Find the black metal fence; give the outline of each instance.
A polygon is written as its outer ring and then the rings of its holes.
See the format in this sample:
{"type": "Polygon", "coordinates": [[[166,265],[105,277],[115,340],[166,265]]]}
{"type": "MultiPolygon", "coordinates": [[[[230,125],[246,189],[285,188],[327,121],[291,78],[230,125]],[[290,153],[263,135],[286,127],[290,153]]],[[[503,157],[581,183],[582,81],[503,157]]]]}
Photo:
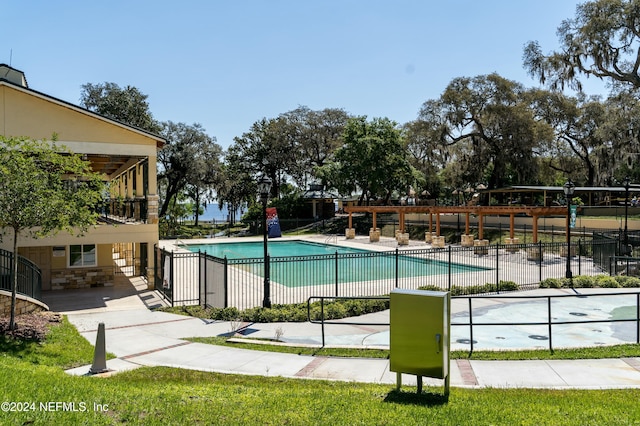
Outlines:
{"type": "Polygon", "coordinates": [[[619,275],[636,276],[640,276],[640,258],[636,257],[624,256],[611,256],[609,259],[609,266],[608,271],[610,275],[619,275]]]}
{"type": "MultiPolygon", "coordinates": [[[[567,252],[571,252],[569,266],[573,275],[593,275],[609,272],[610,257],[615,255],[617,241],[608,239],[573,242],[569,251],[566,243],[544,243],[469,247],[449,246],[443,249],[415,249],[357,253],[278,257],[268,257],[270,275],[269,280],[271,304],[303,303],[311,296],[377,296],[389,294],[394,288],[414,289],[427,286],[432,289],[451,290],[491,284],[492,292],[500,292],[501,286],[516,284],[521,289],[534,289],[545,278],[565,278],[567,270],[567,252]]],[[[241,309],[261,306],[264,298],[264,262],[262,258],[240,259],[219,259],[204,253],[170,252],[156,248],[156,287],[175,305],[199,304],[220,307],[232,306],[241,309]]]]}
{"type": "MultiPolygon", "coordinates": [[[[565,294],[543,295],[501,295],[496,297],[476,296],[452,296],[452,304],[462,301],[468,308],[462,312],[463,315],[453,315],[451,327],[462,327],[468,329],[468,338],[461,339],[469,346],[469,355],[474,351],[476,331],[480,328],[487,327],[514,327],[525,326],[530,332],[530,327],[543,326],[547,334],[535,335],[537,341],[546,341],[550,352],[554,352],[554,330],[559,330],[566,335],[566,327],[572,327],[579,324],[634,324],[630,327],[634,330],[634,343],[640,343],[640,292],[614,292],[603,294],[565,294]],[[583,300],[588,298],[599,299],[618,297],[625,299],[620,304],[627,307],[629,314],[624,317],[601,319],[594,319],[577,316],[584,319],[561,319],[566,316],[566,306],[562,306],[560,301],[579,298],[583,300]],[[511,301],[516,302],[543,302],[534,304],[527,309],[537,309],[529,313],[531,318],[545,318],[543,320],[489,322],[477,319],[486,312],[488,306],[493,302],[497,307],[511,301]],[[475,304],[477,311],[474,311],[474,302],[480,302],[475,304]]],[[[326,301],[357,299],[372,299],[364,297],[318,297],[312,296],[307,301],[308,322],[321,325],[322,348],[326,345],[325,329],[327,325],[389,326],[389,322],[375,322],[335,320],[326,320],[324,315],[326,301]],[[315,320],[310,317],[311,303],[316,301],[320,301],[320,320],[315,320]]],[[[389,297],[378,297],[374,299],[389,301],[389,297]]]]}
{"type": "MultiPolygon", "coordinates": [[[[42,282],[40,269],[32,262],[22,256],[18,256],[17,275],[17,285],[16,292],[20,294],[28,296],[37,300],[41,300],[41,296],[42,282]]],[[[13,253],[5,250],[0,249],[0,289],[8,291],[12,291],[13,253]]]]}

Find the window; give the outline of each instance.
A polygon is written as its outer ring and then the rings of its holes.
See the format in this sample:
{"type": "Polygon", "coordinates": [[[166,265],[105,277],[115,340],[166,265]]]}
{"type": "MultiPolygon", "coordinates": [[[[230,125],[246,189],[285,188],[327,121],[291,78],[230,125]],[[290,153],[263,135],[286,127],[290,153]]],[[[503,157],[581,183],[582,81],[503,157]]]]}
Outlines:
{"type": "Polygon", "coordinates": [[[96,253],[96,244],[88,244],[86,245],[70,245],[69,266],[72,267],[79,267],[96,266],[97,262],[96,253]]]}

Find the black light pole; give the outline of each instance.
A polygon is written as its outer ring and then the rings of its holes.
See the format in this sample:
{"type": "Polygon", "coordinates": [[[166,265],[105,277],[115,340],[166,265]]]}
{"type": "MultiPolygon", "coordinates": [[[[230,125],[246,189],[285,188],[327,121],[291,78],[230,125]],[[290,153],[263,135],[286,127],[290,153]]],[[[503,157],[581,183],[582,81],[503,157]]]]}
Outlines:
{"type": "Polygon", "coordinates": [[[630,254],[628,249],[629,245],[628,238],[628,211],[629,197],[630,179],[627,175],[624,179],[623,183],[625,190],[625,216],[624,239],[624,252],[622,253],[624,256],[628,256],[630,254]]]}
{"type": "Polygon", "coordinates": [[[571,215],[571,197],[574,193],[575,187],[574,183],[570,179],[563,185],[563,190],[566,198],[567,208],[567,219],[566,223],[567,241],[567,250],[566,273],[565,278],[572,280],[571,261],[571,231],[570,227],[571,215]]]}
{"type": "Polygon", "coordinates": [[[264,175],[258,180],[258,186],[263,209],[262,221],[264,254],[264,289],[263,308],[271,308],[270,291],[270,269],[268,251],[267,226],[267,217],[266,210],[272,181],[268,176],[264,175]]]}

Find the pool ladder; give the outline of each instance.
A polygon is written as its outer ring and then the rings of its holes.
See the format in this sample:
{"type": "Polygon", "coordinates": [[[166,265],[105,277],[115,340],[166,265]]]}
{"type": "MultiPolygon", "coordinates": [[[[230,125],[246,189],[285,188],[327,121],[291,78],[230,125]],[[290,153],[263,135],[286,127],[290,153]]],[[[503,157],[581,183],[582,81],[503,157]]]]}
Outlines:
{"type": "Polygon", "coordinates": [[[325,239],[324,243],[327,244],[332,242],[335,244],[337,244],[337,234],[331,234],[325,239]]]}

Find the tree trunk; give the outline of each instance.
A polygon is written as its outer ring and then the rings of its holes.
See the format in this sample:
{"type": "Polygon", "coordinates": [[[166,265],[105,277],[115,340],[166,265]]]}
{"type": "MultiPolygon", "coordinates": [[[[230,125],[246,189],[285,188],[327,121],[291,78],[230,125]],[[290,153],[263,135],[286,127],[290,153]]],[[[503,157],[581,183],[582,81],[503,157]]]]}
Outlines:
{"type": "Polygon", "coordinates": [[[166,196],[166,197],[162,205],[159,213],[159,217],[162,218],[166,216],[166,213],[168,209],[169,204],[174,196],[176,195],[178,191],[176,185],[170,184],[167,189],[166,196]]]}

